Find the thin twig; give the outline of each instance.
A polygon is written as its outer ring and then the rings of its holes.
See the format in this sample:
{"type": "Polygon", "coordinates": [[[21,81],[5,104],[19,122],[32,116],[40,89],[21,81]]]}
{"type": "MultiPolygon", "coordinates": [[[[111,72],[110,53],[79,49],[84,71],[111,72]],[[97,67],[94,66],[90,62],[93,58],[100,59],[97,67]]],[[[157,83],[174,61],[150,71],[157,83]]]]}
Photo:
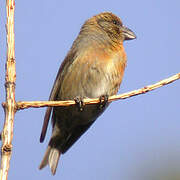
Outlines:
{"type": "MultiPolygon", "coordinates": [[[[177,73],[177,74],[170,77],[166,79],[160,81],[154,84],[146,86],[140,89],[135,90],[122,94],[118,95],[110,96],[108,100],[109,102],[121,99],[125,99],[130,97],[138,95],[143,94],[158,88],[173,82],[176,80],[180,79],[180,73],[177,73]]],[[[16,106],[17,110],[31,108],[31,107],[36,108],[50,106],[69,106],[75,104],[75,101],[73,100],[69,100],[67,101],[20,101],[16,103],[16,106]]],[[[99,102],[99,98],[94,98],[96,99],[85,99],[82,101],[86,104],[94,104],[99,102]]]]}
{"type": "Polygon", "coordinates": [[[15,45],[14,34],[14,19],[15,1],[13,0],[7,0],[6,2],[7,16],[7,23],[6,27],[7,33],[7,51],[6,72],[5,82],[6,96],[6,105],[4,106],[5,114],[5,118],[4,127],[1,136],[2,139],[1,156],[0,179],[1,180],[7,180],[10,161],[11,157],[12,147],[13,129],[14,123],[14,117],[16,109],[15,108],[15,83],[16,79],[15,58],[15,48],[14,43],[15,45]]]}
{"type": "MultiPolygon", "coordinates": [[[[15,45],[14,32],[14,16],[15,4],[15,0],[6,0],[7,16],[7,50],[6,73],[5,83],[6,93],[6,102],[2,104],[4,108],[5,112],[5,121],[3,130],[1,136],[2,141],[1,154],[0,180],[7,180],[10,162],[12,150],[13,127],[14,125],[14,118],[16,110],[24,109],[32,107],[36,108],[48,106],[67,106],[75,104],[75,101],[71,100],[67,101],[33,101],[15,102],[15,83],[16,79],[15,56],[15,48],[14,43],[15,45]]],[[[180,79],[180,73],[177,74],[168,78],[158,82],[152,85],[146,86],[140,89],[128,92],[123,94],[111,96],[108,100],[109,102],[121,99],[125,99],[134,96],[146,93],[155,89],[163,86],[173,82],[176,80],[180,79]]],[[[99,102],[99,97],[94,99],[85,99],[83,100],[85,104],[94,104],[99,102]]]]}

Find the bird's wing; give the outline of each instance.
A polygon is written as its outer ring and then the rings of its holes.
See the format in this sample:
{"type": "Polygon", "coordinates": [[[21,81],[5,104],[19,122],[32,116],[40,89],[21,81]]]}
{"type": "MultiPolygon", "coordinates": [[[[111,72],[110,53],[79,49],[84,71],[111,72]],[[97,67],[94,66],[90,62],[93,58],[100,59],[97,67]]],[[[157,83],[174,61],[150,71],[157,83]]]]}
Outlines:
{"type": "MultiPolygon", "coordinates": [[[[40,138],[40,142],[43,142],[45,137],[49,121],[52,109],[52,107],[47,107],[45,115],[43,124],[40,138]]],[[[57,75],[56,79],[54,83],[54,85],[51,92],[49,99],[50,101],[53,100],[51,101],[55,100],[55,98],[59,89],[58,82],[59,84],[60,76],[60,68],[59,71],[57,75]]]]}
{"type": "MultiPolygon", "coordinates": [[[[63,62],[60,67],[57,75],[52,89],[49,97],[49,101],[57,100],[56,99],[56,97],[58,93],[61,86],[61,80],[67,69],[69,65],[70,64],[71,64],[74,59],[74,57],[75,53],[68,53],[68,54],[63,62]]],[[[46,111],[43,124],[41,133],[40,138],[40,142],[42,143],[44,141],[48,125],[49,121],[51,115],[52,107],[48,107],[46,110],[46,111]]]]}

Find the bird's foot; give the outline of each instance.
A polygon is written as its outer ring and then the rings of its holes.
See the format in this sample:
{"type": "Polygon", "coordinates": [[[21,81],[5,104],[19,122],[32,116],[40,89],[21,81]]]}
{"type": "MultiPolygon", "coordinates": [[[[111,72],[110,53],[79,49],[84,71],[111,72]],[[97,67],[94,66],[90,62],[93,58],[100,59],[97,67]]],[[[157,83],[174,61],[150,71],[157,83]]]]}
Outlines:
{"type": "Polygon", "coordinates": [[[83,101],[83,98],[79,96],[78,96],[74,98],[74,100],[77,106],[79,111],[82,112],[85,105],[83,101]]]}
{"type": "Polygon", "coordinates": [[[107,95],[101,95],[99,99],[100,103],[99,101],[99,108],[102,109],[107,105],[109,96],[107,95]]]}

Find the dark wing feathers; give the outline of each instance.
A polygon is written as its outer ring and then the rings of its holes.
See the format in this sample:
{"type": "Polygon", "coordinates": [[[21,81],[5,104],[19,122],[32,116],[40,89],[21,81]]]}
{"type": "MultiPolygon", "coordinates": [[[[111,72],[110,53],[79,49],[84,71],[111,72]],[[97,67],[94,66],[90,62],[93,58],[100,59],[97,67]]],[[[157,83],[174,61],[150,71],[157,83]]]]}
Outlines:
{"type": "MultiPolygon", "coordinates": [[[[49,101],[57,100],[56,99],[57,95],[59,91],[61,82],[61,79],[65,73],[69,65],[70,64],[71,64],[74,59],[75,55],[75,52],[71,53],[68,53],[68,54],[63,62],[60,67],[58,72],[52,89],[49,97],[49,101]]],[[[41,144],[44,141],[48,125],[52,109],[52,107],[48,107],[46,110],[46,111],[45,115],[42,129],[40,139],[41,144]]]]}

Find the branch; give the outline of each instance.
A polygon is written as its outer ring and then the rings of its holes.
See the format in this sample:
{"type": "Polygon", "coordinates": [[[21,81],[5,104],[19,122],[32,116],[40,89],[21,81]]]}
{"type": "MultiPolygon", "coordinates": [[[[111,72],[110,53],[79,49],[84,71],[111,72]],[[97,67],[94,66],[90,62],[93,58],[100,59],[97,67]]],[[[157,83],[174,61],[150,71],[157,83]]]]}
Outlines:
{"type": "MultiPolygon", "coordinates": [[[[146,93],[155,89],[159,88],[175,81],[179,79],[180,79],[180,73],[177,73],[177,74],[170,77],[166,79],[160,81],[152,85],[149,85],[144,87],[140,89],[135,90],[122,94],[118,95],[110,96],[108,100],[110,102],[121,99],[125,99],[134,96],[146,93]]],[[[16,106],[17,110],[31,108],[31,107],[36,108],[50,106],[69,106],[75,104],[75,101],[73,100],[69,100],[67,101],[20,101],[16,103],[16,106]]],[[[96,99],[85,99],[83,100],[84,104],[94,104],[99,103],[99,98],[94,98],[96,99]]],[[[3,105],[5,105],[4,103],[3,105]]]]}
{"type": "MultiPolygon", "coordinates": [[[[12,151],[13,125],[14,127],[14,118],[16,110],[24,109],[32,107],[36,108],[48,106],[69,106],[75,104],[75,101],[71,100],[67,101],[33,101],[15,102],[15,86],[16,78],[15,55],[15,50],[14,27],[14,18],[15,4],[15,0],[6,0],[7,18],[7,23],[6,27],[7,33],[7,50],[6,73],[5,81],[6,97],[6,102],[2,104],[4,108],[5,114],[5,120],[3,130],[1,136],[2,141],[1,154],[0,178],[0,180],[7,180],[9,167],[12,151]]],[[[152,85],[146,86],[140,89],[132,91],[122,94],[118,95],[110,96],[108,100],[110,102],[121,99],[125,99],[134,96],[146,93],[155,89],[163,86],[173,82],[176,80],[180,79],[180,73],[179,73],[166,79],[160,81],[152,85]]],[[[85,104],[94,104],[99,103],[99,97],[94,99],[85,99],[83,100],[85,104]]]]}
{"type": "Polygon", "coordinates": [[[1,136],[2,139],[1,156],[0,179],[1,180],[7,180],[9,167],[11,156],[12,147],[13,129],[14,124],[15,106],[16,102],[15,101],[15,83],[16,79],[15,58],[15,48],[14,43],[15,45],[14,34],[14,16],[15,4],[15,0],[8,0],[6,1],[7,19],[6,29],[7,33],[7,51],[6,72],[5,82],[6,96],[6,105],[4,106],[5,114],[5,120],[3,130],[1,136]]]}

